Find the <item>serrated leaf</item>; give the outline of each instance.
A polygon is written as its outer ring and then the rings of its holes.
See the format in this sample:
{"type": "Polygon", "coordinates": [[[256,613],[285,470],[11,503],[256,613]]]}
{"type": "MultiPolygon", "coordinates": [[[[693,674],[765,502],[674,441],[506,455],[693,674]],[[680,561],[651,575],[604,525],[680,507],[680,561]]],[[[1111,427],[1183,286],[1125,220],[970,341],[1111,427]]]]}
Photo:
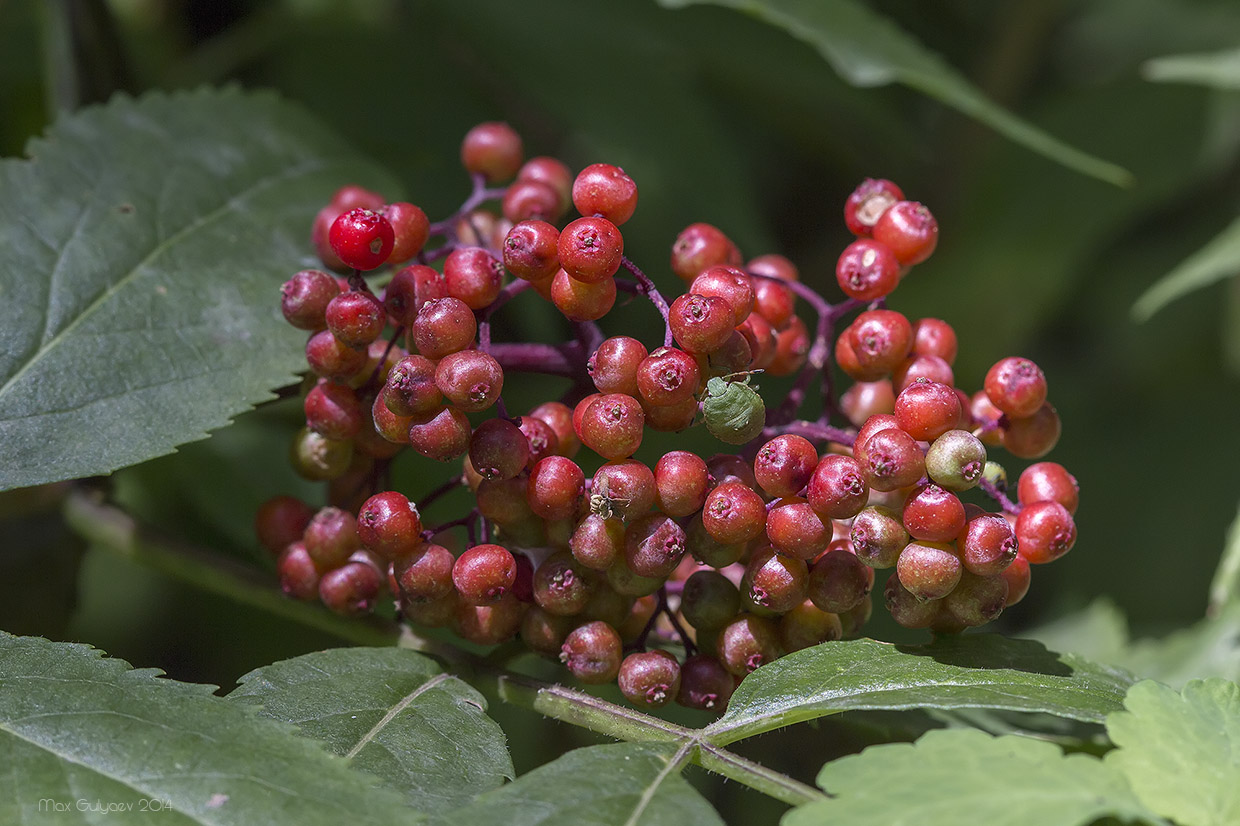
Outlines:
{"type": "Polygon", "coordinates": [[[1072,147],[994,103],[938,55],[929,50],[891,21],[856,0],[834,0],[828,4],[817,0],[659,0],[663,5],[675,8],[703,2],[743,10],[811,45],[848,82],[860,88],[900,83],[936,99],[984,123],[1010,139],[1065,166],[1116,185],[1129,186],[1134,182],[1129,171],[1072,147]]]}
{"type": "Polygon", "coordinates": [[[1234,604],[1240,604],[1240,511],[1229,528],[1223,552],[1210,586],[1208,611],[1211,616],[1216,616],[1227,607],[1234,604]]]}
{"type": "Polygon", "coordinates": [[[475,826],[487,823],[503,823],[508,826],[683,826],[687,824],[711,826],[724,823],[710,805],[679,775],[685,754],[673,743],[620,743],[576,749],[526,774],[512,784],[478,797],[473,803],[434,821],[439,826],[475,826]]]}
{"type": "Polygon", "coordinates": [[[1203,247],[1162,277],[1138,298],[1132,308],[1132,317],[1139,322],[1146,321],[1168,304],[1188,293],[1214,283],[1228,277],[1240,274],[1240,216],[1203,247]]]}
{"type": "Polygon", "coordinates": [[[1240,718],[1240,685],[1218,678],[1189,682],[1181,693],[1151,680],[1134,685],[1125,700],[1125,709],[1107,718],[1107,732],[1118,748],[1106,756],[1106,763],[1126,776],[1143,804],[1183,826],[1233,826],[1240,821],[1240,718]]]}
{"type": "Polygon", "coordinates": [[[1108,816],[1145,822],[1159,822],[1135,797],[1122,776],[1095,758],[1084,755],[1064,756],[1056,745],[1016,736],[995,737],[973,729],[930,731],[916,743],[879,745],[824,765],[816,782],[833,797],[797,808],[781,819],[784,826],[811,826],[815,824],[849,824],[853,826],[957,826],[962,823],[1000,824],[1004,826],[1078,826],[1108,816]]]}
{"type": "Polygon", "coordinates": [[[349,758],[354,766],[376,774],[421,811],[432,813],[453,809],[515,777],[501,728],[485,714],[486,702],[482,695],[459,679],[445,673],[433,660],[409,650],[393,648],[348,648],[317,652],[259,668],[242,677],[227,699],[261,705],[261,715],[296,725],[302,734],[323,741],[332,753],[349,758]]]}
{"type": "Polygon", "coordinates": [[[307,260],[309,230],[314,214],[338,186],[353,181],[393,192],[392,183],[296,106],[271,95],[227,90],[118,99],[59,119],[45,138],[30,142],[27,160],[0,161],[0,307],[0,440],[8,452],[0,477],[0,490],[96,474],[158,456],[227,423],[232,416],[265,399],[300,368],[302,335],[282,321],[278,304],[280,283],[307,260]]]}
{"type": "Polygon", "coordinates": [[[1114,662],[1142,677],[1152,678],[1179,689],[1191,680],[1212,677],[1240,680],[1240,604],[1232,604],[1218,616],[1200,621],[1186,628],[1180,629],[1160,638],[1135,640],[1126,652],[1114,662]]]}
{"type": "Polygon", "coordinates": [[[1119,709],[1132,678],[1120,670],[1088,662],[1076,656],[1054,654],[1038,643],[989,634],[944,638],[926,646],[898,646],[867,639],[828,643],[785,656],[751,673],[738,687],[724,716],[704,730],[708,741],[721,745],[801,721],[849,710],[931,708],[985,708],[1041,712],[1088,722],[1102,722],[1107,714],[1119,709]]]}
{"type": "Polygon", "coordinates": [[[188,684],[163,678],[153,669],[137,669],[83,645],[58,643],[0,633],[0,766],[4,766],[6,792],[0,799],[0,823],[39,822],[54,810],[60,823],[104,823],[90,811],[94,804],[119,807],[128,822],[215,824],[297,823],[312,824],[368,823],[376,826],[420,822],[420,816],[397,796],[284,724],[259,718],[254,710],[213,695],[214,686],[188,684]]]}
{"type": "Polygon", "coordinates": [[[1176,55],[1147,60],[1142,67],[1142,74],[1148,80],[1159,82],[1174,82],[1198,84],[1222,90],[1240,90],[1240,49],[1231,49],[1211,53],[1176,55]]]}

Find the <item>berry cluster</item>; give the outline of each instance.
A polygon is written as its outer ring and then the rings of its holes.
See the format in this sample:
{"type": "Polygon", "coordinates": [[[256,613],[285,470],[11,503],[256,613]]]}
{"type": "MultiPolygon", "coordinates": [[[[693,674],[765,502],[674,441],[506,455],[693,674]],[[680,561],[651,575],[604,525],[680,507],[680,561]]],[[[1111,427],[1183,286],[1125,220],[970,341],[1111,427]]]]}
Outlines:
{"type": "Polygon", "coordinates": [[[592,164],[574,176],[561,160],[525,157],[520,139],[507,124],[486,123],[466,134],[460,157],[475,186],[459,212],[433,225],[415,204],[389,202],[355,185],[341,189],[315,220],[312,238],[324,265],[345,275],[303,269],[283,285],[282,310],[289,323],[308,332],[304,428],[294,439],[290,458],[301,476],[329,482],[329,506],[317,509],[284,495],[263,503],[255,523],[260,540],[275,556],[284,591],[348,615],[368,612],[389,592],[405,620],[425,626],[448,626],[471,643],[495,644],[517,636],[534,652],[557,658],[586,684],[616,681],[632,704],[650,709],[671,701],[721,712],[740,678],[785,653],[858,633],[870,614],[875,571],[894,568],[884,588],[886,606],[900,624],[949,633],[984,624],[1026,595],[1032,564],[1049,563],[1075,543],[1076,480],[1059,464],[1039,461],[1020,474],[1017,504],[1006,498],[1005,470],[987,457],[999,445],[1018,458],[1040,458],[1053,447],[1061,428],[1041,370],[1027,358],[1002,358],[972,397],[954,386],[955,331],[941,319],[910,319],[885,307],[885,297],[934,250],[939,231],[933,215],[886,180],[867,180],[847,199],[844,221],[857,238],[840,256],[835,275],[846,299],[834,306],[802,281],[795,265],[778,254],[749,259],[720,229],[701,223],[684,228],[671,247],[670,267],[685,289],[670,302],[625,254],[621,228],[638,205],[636,182],[614,164],[592,164]],[[574,325],[575,338],[563,344],[491,341],[491,315],[525,289],[551,302],[574,325]],[[605,337],[598,326],[621,292],[648,299],[663,318],[663,340],[654,350],[630,335],[605,337]],[[443,473],[444,484],[417,504],[383,483],[389,463],[406,448],[431,460],[461,464],[443,473]],[[647,429],[678,432],[700,422],[721,442],[742,447],[706,458],[678,449],[646,462],[636,457],[647,429]],[[565,396],[512,416],[501,398],[506,374],[534,371],[570,379],[565,396]],[[461,517],[429,527],[422,513],[458,487],[469,489],[474,505],[461,517]],[[768,409],[751,379],[758,373],[796,377],[779,408],[768,409]],[[797,418],[807,393],[819,385],[825,412],[815,421],[797,418]],[[837,402],[832,386],[831,354],[853,383],[837,402]],[[362,274],[393,270],[379,298],[362,274]],[[975,488],[987,494],[998,513],[961,498],[975,488]],[[812,332],[797,311],[800,300],[817,316],[812,332]],[[836,338],[837,321],[860,311],[836,338]],[[564,223],[570,204],[581,217],[564,223]]]}

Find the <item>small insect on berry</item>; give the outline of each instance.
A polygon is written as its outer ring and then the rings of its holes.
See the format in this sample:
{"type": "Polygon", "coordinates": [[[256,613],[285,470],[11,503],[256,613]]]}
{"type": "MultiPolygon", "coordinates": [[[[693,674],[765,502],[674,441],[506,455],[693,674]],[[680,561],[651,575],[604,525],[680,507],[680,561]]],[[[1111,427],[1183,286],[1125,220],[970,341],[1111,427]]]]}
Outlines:
{"type": "Polygon", "coordinates": [[[604,519],[619,518],[623,521],[623,508],[618,510],[615,506],[632,504],[629,499],[609,496],[608,489],[608,476],[601,476],[591,490],[589,501],[589,511],[604,519]]]}
{"type": "Polygon", "coordinates": [[[744,444],[759,436],[765,424],[765,404],[755,388],[749,384],[750,374],[732,374],[728,376],[711,378],[707,384],[706,393],[701,402],[706,426],[712,435],[724,442],[737,445],[744,444]],[[734,379],[739,375],[745,376],[742,382],[734,379]]]}

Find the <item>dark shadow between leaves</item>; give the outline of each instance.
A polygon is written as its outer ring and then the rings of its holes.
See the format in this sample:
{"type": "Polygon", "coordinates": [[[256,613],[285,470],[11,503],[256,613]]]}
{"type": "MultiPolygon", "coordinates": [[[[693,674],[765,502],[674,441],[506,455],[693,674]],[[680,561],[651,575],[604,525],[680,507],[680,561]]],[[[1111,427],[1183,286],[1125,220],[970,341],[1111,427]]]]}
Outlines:
{"type": "Polygon", "coordinates": [[[1074,669],[1063,661],[1060,655],[1047,649],[1042,643],[1031,640],[1005,638],[996,634],[942,637],[927,645],[898,645],[896,649],[903,653],[916,656],[928,656],[941,663],[963,668],[988,669],[1003,668],[1030,673],[1066,677],[1074,674],[1074,669]]]}

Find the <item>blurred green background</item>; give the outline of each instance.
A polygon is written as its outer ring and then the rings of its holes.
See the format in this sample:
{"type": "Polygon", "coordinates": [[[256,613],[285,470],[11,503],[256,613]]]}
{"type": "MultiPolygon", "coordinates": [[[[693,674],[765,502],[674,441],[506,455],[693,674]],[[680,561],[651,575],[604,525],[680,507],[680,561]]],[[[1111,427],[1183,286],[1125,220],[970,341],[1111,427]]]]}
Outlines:
{"type": "MultiPolygon", "coordinates": [[[[646,0],[600,3],[565,0],[186,2],[0,2],[0,151],[16,156],[58,111],[105,99],[110,93],[228,84],[273,89],[302,104],[396,174],[406,191],[433,219],[453,211],[468,189],[457,159],[460,137],[479,120],[507,120],[524,135],[528,154],[556,154],[575,167],[602,160],[622,165],[641,187],[641,206],[625,230],[626,252],[667,289],[676,286],[665,262],[680,228],[700,219],[723,227],[749,257],[778,250],[800,264],[803,279],[834,299],[833,263],[849,238],[840,216],[844,198],[864,176],[889,177],[934,211],[942,228],[938,252],[893,295],[889,305],[912,317],[939,316],[954,324],[961,342],[956,382],[975,390],[989,365],[1005,355],[1024,355],[1044,366],[1065,433],[1051,457],[1074,471],[1082,487],[1078,546],[1057,564],[1035,570],[1031,596],[999,621],[1003,630],[1018,631],[1106,597],[1126,615],[1135,635],[1161,634],[1197,621],[1239,497],[1240,291],[1234,278],[1188,294],[1139,325],[1130,312],[1139,294],[1230,224],[1240,203],[1240,91],[1147,80],[1142,66],[1160,56],[1234,48],[1240,41],[1240,6],[1232,0],[1001,0],[994,2],[878,0],[868,5],[938,54],[992,100],[1063,141],[1131,171],[1136,182],[1123,188],[1074,171],[905,86],[850,87],[810,45],[759,19],[712,5],[669,10],[646,0]]],[[[56,521],[54,508],[20,492],[1,501],[0,628],[89,642],[141,666],[157,666],[182,679],[229,685],[252,666],[339,642],[216,600],[107,555],[78,548],[56,521]]],[[[113,491],[137,513],[187,539],[266,564],[250,539],[250,513],[271,493],[310,491],[287,471],[282,455],[298,407],[270,406],[180,453],[113,475],[113,491]]],[[[555,317],[527,294],[502,313],[499,339],[557,327],[555,317]]],[[[604,323],[607,331],[658,335],[650,308],[632,305],[604,323]]],[[[508,403],[520,411],[561,387],[530,381],[508,403]]],[[[558,747],[550,738],[515,754],[520,770],[538,763],[558,747]]],[[[410,494],[429,487],[425,466],[400,469],[410,494]]],[[[718,448],[695,432],[675,441],[708,454],[718,448]]],[[[889,640],[904,636],[876,615],[871,634],[889,640]]],[[[514,742],[537,721],[523,718],[504,722],[514,742]]],[[[642,448],[652,462],[665,439],[642,448]]],[[[1013,480],[1026,462],[1005,462],[1013,480]]]]}

